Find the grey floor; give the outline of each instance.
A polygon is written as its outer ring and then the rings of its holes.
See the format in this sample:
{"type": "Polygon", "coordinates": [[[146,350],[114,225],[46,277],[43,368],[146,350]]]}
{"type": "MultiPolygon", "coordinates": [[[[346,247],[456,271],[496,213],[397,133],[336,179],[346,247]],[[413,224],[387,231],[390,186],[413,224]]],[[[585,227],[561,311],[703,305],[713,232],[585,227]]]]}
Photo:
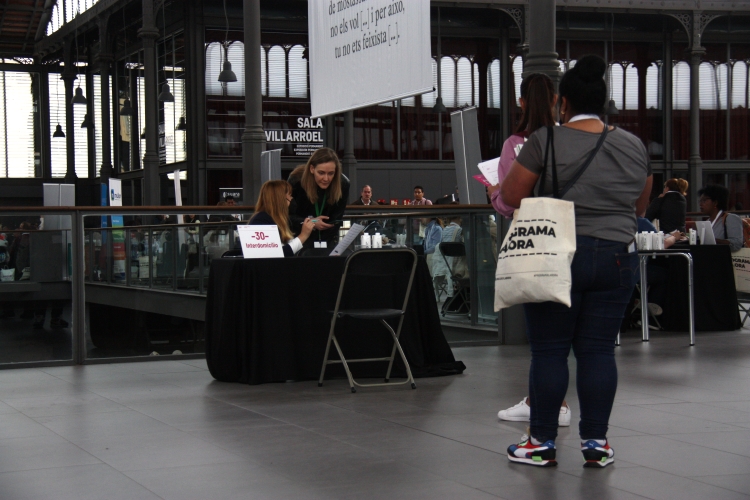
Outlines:
{"type": "MultiPolygon", "coordinates": [[[[525,423],[497,423],[496,412],[519,401],[525,393],[528,354],[525,346],[455,348],[455,355],[469,367],[463,376],[418,380],[418,389],[391,388],[350,393],[344,381],[335,379],[319,389],[314,381],[253,386],[215,382],[202,361],[167,361],[0,371],[0,499],[139,499],[376,498],[713,499],[750,498],[750,329],[737,332],[698,335],[698,346],[688,349],[685,335],[654,334],[650,343],[642,343],[633,335],[624,338],[617,355],[620,372],[620,384],[609,437],[616,452],[616,464],[604,470],[583,469],[575,428],[563,428],[557,441],[559,466],[551,470],[508,463],[503,450],[522,435],[525,423]]],[[[568,396],[575,420],[579,411],[573,385],[568,396]]]]}

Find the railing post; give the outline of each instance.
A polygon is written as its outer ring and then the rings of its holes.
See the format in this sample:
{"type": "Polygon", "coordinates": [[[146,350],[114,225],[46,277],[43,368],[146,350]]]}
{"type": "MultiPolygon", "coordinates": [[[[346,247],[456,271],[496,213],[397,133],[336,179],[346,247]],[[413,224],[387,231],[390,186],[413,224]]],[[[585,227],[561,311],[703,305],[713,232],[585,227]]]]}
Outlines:
{"type": "Polygon", "coordinates": [[[72,263],[72,278],[71,282],[72,294],[72,356],[74,364],[83,364],[86,355],[85,350],[85,301],[84,266],[84,254],[83,247],[84,243],[83,224],[83,217],[80,211],[76,211],[71,215],[72,239],[72,250],[73,254],[72,263]]]}

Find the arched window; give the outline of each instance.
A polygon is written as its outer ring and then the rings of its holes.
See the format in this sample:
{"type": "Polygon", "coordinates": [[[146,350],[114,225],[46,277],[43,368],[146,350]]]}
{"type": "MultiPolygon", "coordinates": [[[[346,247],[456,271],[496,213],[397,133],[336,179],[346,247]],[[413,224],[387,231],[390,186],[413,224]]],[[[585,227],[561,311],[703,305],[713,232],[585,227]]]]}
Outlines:
{"type": "Polygon", "coordinates": [[[609,83],[608,81],[610,97],[614,101],[617,108],[624,109],[624,69],[620,63],[610,63],[609,78],[609,83]]]}
{"type": "Polygon", "coordinates": [[[624,91],[625,99],[624,98],[625,104],[624,109],[631,110],[638,110],[639,94],[639,82],[638,69],[631,63],[627,65],[625,72],[625,87],[624,91]]]}
{"type": "Polygon", "coordinates": [[[690,67],[688,63],[684,61],[680,61],[673,67],[673,110],[690,110],[690,67]]]}
{"type": "Polygon", "coordinates": [[[245,96],[245,72],[244,43],[239,41],[231,42],[228,49],[228,58],[233,70],[237,78],[237,82],[226,83],[226,95],[233,96],[245,96]]]}
{"type": "Polygon", "coordinates": [[[748,64],[744,61],[738,61],[733,65],[732,74],[732,98],[731,102],[732,108],[748,108],[748,64]]]}
{"type": "Polygon", "coordinates": [[[206,95],[223,95],[222,85],[218,80],[218,76],[222,70],[223,54],[222,44],[218,42],[213,42],[207,45],[205,62],[206,66],[205,79],[206,95]]]}
{"type": "Polygon", "coordinates": [[[454,58],[445,55],[441,60],[441,86],[443,103],[447,108],[456,107],[456,64],[454,58]]]}
{"type": "Polygon", "coordinates": [[[303,58],[304,51],[304,47],[300,45],[294,45],[289,51],[288,55],[289,59],[288,63],[289,67],[289,98],[308,98],[308,87],[307,83],[308,77],[308,69],[307,60],[303,58]]]}
{"type": "Polygon", "coordinates": [[[53,8],[51,16],[49,22],[47,26],[47,35],[51,34],[58,30],[63,24],[60,6],[60,3],[56,3],[53,8]]]}
{"type": "Polygon", "coordinates": [[[487,104],[488,108],[494,108],[498,109],[501,108],[501,93],[500,70],[500,62],[498,59],[494,59],[488,67],[487,76],[487,87],[488,99],[487,104]]]}
{"type": "Polygon", "coordinates": [[[716,74],[716,70],[713,64],[708,62],[702,62],[699,67],[699,86],[700,90],[699,97],[700,109],[705,110],[712,109],[710,110],[719,109],[719,104],[716,74]]]}
{"type": "Polygon", "coordinates": [[[728,109],[729,84],[729,64],[720,64],[715,67],[716,81],[718,105],[718,109],[728,109]]]}
{"type": "Polygon", "coordinates": [[[661,63],[651,63],[647,69],[646,76],[646,108],[661,110],[662,108],[662,78],[661,63]]]}
{"type": "Polygon", "coordinates": [[[428,93],[422,94],[422,107],[433,107],[435,103],[437,96],[437,88],[438,84],[437,79],[437,62],[435,58],[432,58],[432,71],[433,91],[428,93]]]}
{"type": "Polygon", "coordinates": [[[460,57],[457,62],[457,80],[456,85],[457,89],[456,102],[457,107],[473,106],[473,93],[472,62],[466,57],[460,57]]]}
{"type": "Polygon", "coordinates": [[[517,56],[512,63],[512,69],[514,82],[515,96],[516,105],[520,107],[520,88],[522,80],[523,66],[523,60],[522,56],[517,56]]]}
{"type": "Polygon", "coordinates": [[[286,50],[281,46],[275,45],[270,48],[268,52],[268,86],[269,88],[268,97],[287,97],[286,84],[286,50]]]}

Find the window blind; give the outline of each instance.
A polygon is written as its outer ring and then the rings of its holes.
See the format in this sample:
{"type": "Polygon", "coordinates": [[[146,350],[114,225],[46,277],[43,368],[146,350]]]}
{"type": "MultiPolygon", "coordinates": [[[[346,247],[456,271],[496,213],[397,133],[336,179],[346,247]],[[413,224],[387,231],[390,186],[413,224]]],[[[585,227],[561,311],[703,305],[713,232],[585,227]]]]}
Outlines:
{"type": "Polygon", "coordinates": [[[136,158],[133,158],[133,161],[131,169],[138,169],[142,168],[142,160],[146,150],[146,139],[141,137],[145,131],[146,116],[145,107],[145,78],[140,76],[136,78],[137,90],[137,103],[132,103],[137,110],[138,122],[139,130],[133,130],[134,140],[137,138],[139,147],[138,153],[136,158]]]}
{"type": "Polygon", "coordinates": [[[655,109],[659,110],[662,109],[661,86],[661,66],[655,63],[651,63],[647,69],[646,76],[646,109],[655,109]]]}
{"type": "Polygon", "coordinates": [[[261,92],[262,96],[268,96],[268,80],[267,65],[266,61],[267,57],[267,51],[265,47],[261,46],[260,48],[261,64],[261,92]]]}
{"type": "Polygon", "coordinates": [[[747,109],[748,107],[748,90],[747,86],[748,80],[748,65],[743,61],[736,61],[733,67],[732,74],[732,95],[731,104],[732,108],[737,108],[741,107],[747,109]]]}
{"type": "Polygon", "coordinates": [[[472,63],[472,84],[473,90],[472,95],[473,105],[478,106],[479,104],[479,78],[478,63],[472,63]]]}
{"type": "Polygon", "coordinates": [[[268,52],[268,75],[269,97],[287,97],[286,86],[286,52],[283,47],[276,45],[270,48],[268,52]]]}
{"type": "Polygon", "coordinates": [[[220,42],[212,42],[206,47],[205,76],[205,87],[206,95],[222,95],[222,85],[218,80],[219,75],[222,70],[223,50],[220,42]]]}
{"type": "MultiPolygon", "coordinates": [[[[74,147],[74,153],[75,169],[76,175],[80,178],[88,178],[88,136],[87,129],[79,127],[84,120],[87,110],[87,106],[81,105],[73,105],[74,147]]],[[[77,77],[81,80],[85,80],[85,75],[81,74],[77,77]]],[[[69,132],[66,129],[66,134],[69,132]]]]}
{"type": "Polygon", "coordinates": [[[673,68],[673,80],[672,84],[673,88],[673,109],[678,110],[690,110],[690,68],[687,62],[683,61],[679,61],[673,68]]]}
{"type": "Polygon", "coordinates": [[[624,95],[625,105],[624,109],[631,110],[638,110],[639,94],[639,80],[638,69],[631,63],[627,65],[625,72],[625,86],[624,95]]]}
{"type": "Polygon", "coordinates": [[[444,56],[441,60],[441,87],[443,104],[448,108],[456,108],[456,63],[454,59],[448,56],[444,56]]]}
{"type": "Polygon", "coordinates": [[[52,177],[64,177],[66,173],[66,165],[67,161],[66,150],[67,138],[56,138],[52,137],[58,124],[61,125],[63,131],[66,132],[66,117],[64,84],[60,79],[59,74],[50,73],[49,80],[50,130],[49,128],[51,151],[51,169],[52,177]]]}
{"type": "Polygon", "coordinates": [[[500,61],[496,59],[489,64],[487,75],[488,108],[494,108],[499,109],[501,106],[501,99],[500,68],[500,61]]]}
{"type": "Polygon", "coordinates": [[[307,60],[303,58],[305,48],[301,45],[295,45],[289,51],[288,57],[289,75],[289,98],[308,98],[308,71],[307,60]]]}
{"type": "Polygon", "coordinates": [[[2,167],[0,171],[0,177],[31,178],[35,177],[34,166],[34,101],[32,93],[32,78],[30,74],[19,72],[0,72],[0,160],[2,167]]]}
{"type": "Polygon", "coordinates": [[[460,107],[464,107],[473,105],[473,93],[472,70],[472,65],[470,60],[466,57],[462,57],[457,60],[456,101],[456,106],[460,107]]]}
{"type": "Polygon", "coordinates": [[[719,109],[724,109],[725,111],[728,107],[729,85],[729,68],[728,64],[720,64],[715,67],[716,81],[718,104],[719,109]]]}

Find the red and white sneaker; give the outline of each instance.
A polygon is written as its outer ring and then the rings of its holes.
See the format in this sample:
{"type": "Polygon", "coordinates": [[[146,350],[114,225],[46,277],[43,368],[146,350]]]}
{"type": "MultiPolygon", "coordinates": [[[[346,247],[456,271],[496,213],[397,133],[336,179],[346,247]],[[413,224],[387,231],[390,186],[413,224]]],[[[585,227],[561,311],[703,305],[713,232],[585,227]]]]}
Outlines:
{"type": "Polygon", "coordinates": [[[585,459],[584,467],[591,468],[603,468],[614,462],[614,452],[607,442],[602,446],[597,440],[588,440],[581,443],[581,450],[585,459]]]}
{"type": "Polygon", "coordinates": [[[554,441],[549,440],[539,445],[533,444],[529,436],[525,434],[521,437],[521,443],[509,446],[508,451],[509,461],[543,467],[557,466],[556,457],[556,449],[554,441]]]}

